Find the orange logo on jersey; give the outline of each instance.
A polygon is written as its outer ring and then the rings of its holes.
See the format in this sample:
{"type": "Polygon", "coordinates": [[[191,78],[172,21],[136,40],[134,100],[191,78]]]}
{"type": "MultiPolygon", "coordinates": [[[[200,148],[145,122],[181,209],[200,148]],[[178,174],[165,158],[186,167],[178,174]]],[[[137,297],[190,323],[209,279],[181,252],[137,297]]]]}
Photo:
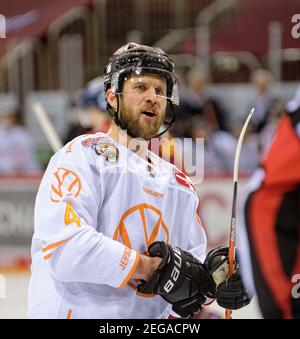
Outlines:
{"type": "Polygon", "coordinates": [[[143,187],[143,191],[146,193],[158,198],[162,198],[164,197],[164,193],[157,192],[148,188],[143,187]]]}
{"type": "Polygon", "coordinates": [[[77,197],[81,190],[81,183],[79,178],[77,174],[70,170],[65,168],[60,167],[54,174],[54,179],[51,186],[51,190],[50,197],[52,202],[60,202],[63,198],[68,196],[77,197]]]}
{"type": "MultiPolygon", "coordinates": [[[[157,240],[164,241],[169,243],[169,231],[163,219],[161,211],[149,204],[143,203],[144,204],[139,204],[132,207],[125,212],[120,219],[118,226],[115,231],[113,237],[114,240],[118,240],[129,248],[135,249],[142,253],[147,253],[146,251],[150,244],[157,240]]],[[[136,290],[136,288],[134,281],[129,281],[128,285],[136,290]]]]}
{"type": "Polygon", "coordinates": [[[167,227],[162,217],[162,213],[158,209],[151,205],[147,204],[139,204],[129,209],[123,214],[121,218],[118,226],[114,233],[113,238],[115,240],[117,239],[122,241],[123,244],[130,248],[136,249],[140,247],[140,239],[142,236],[144,241],[145,247],[145,251],[149,246],[153,242],[158,238],[167,242],[169,241],[169,232],[167,227]]]}

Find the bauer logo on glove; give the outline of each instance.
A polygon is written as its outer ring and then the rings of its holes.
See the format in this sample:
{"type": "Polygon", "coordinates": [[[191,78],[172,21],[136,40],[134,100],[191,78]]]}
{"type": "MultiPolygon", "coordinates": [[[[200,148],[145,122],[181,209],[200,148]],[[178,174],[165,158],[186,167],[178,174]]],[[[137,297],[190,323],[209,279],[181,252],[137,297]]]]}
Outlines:
{"type": "Polygon", "coordinates": [[[171,273],[170,278],[164,286],[163,289],[166,293],[170,293],[170,292],[174,286],[174,285],[177,281],[180,275],[180,272],[182,264],[182,260],[181,253],[180,249],[175,247],[171,245],[172,248],[174,252],[174,265],[171,273]]]}
{"type": "Polygon", "coordinates": [[[142,281],[138,286],[138,291],[147,294],[157,294],[172,305],[172,310],[182,317],[191,317],[200,310],[201,306],[206,300],[206,296],[211,291],[215,291],[215,284],[211,276],[200,262],[189,253],[178,248],[167,244],[163,242],[155,242],[149,246],[148,254],[153,257],[161,257],[162,260],[157,270],[152,275],[148,281],[142,281]]]}

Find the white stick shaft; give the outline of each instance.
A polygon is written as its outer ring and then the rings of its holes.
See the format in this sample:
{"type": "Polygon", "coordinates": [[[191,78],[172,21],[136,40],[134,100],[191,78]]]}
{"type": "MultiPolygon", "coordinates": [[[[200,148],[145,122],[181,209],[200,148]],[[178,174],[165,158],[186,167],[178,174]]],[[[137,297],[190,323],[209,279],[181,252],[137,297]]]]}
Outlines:
{"type": "Polygon", "coordinates": [[[42,105],[38,102],[37,102],[33,104],[33,111],[49,143],[53,151],[56,152],[63,147],[63,145],[49,118],[42,105]]]}
{"type": "Polygon", "coordinates": [[[252,108],[245,122],[241,132],[239,138],[236,151],[234,165],[234,171],[233,180],[234,182],[238,181],[238,177],[239,161],[242,143],[243,143],[244,136],[250,120],[253,114],[255,109],[253,108],[252,108]]]}

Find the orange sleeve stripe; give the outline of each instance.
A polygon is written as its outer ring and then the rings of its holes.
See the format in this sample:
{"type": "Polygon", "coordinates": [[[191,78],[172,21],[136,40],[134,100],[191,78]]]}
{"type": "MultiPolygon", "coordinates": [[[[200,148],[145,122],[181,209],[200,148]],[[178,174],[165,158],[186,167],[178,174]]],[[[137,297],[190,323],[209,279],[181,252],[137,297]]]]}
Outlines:
{"type": "Polygon", "coordinates": [[[67,319],[70,319],[72,315],[72,309],[69,309],[67,315],[67,319]]]}
{"type": "Polygon", "coordinates": [[[64,240],[57,242],[49,245],[43,248],[42,251],[43,253],[49,250],[50,249],[51,249],[55,248],[59,246],[66,241],[64,240]]]}
{"type": "Polygon", "coordinates": [[[140,259],[140,253],[136,251],[136,256],[135,261],[130,271],[122,283],[119,287],[119,288],[123,288],[128,282],[130,278],[131,278],[135,271],[140,259]]]}
{"type": "Polygon", "coordinates": [[[204,229],[204,227],[198,214],[197,212],[196,215],[196,219],[201,227],[204,229]]]}
{"type": "Polygon", "coordinates": [[[136,295],[146,298],[152,298],[158,295],[154,294],[146,294],[136,291],[136,295]]]}
{"type": "Polygon", "coordinates": [[[49,254],[48,253],[45,257],[44,255],[44,260],[48,260],[52,255],[52,253],[49,254]]]}

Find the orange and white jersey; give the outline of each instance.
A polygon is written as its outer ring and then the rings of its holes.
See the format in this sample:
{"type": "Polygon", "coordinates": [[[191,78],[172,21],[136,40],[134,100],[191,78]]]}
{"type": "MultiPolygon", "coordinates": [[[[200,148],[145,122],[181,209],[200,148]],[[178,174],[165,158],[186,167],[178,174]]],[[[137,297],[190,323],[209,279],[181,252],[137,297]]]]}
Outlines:
{"type": "Polygon", "coordinates": [[[196,213],[198,198],[189,179],[175,167],[148,151],[151,162],[145,160],[127,148],[115,142],[104,133],[77,137],[53,156],[44,175],[37,195],[35,209],[35,230],[32,243],[32,275],[29,288],[29,306],[28,317],[36,318],[165,318],[169,315],[171,307],[159,296],[147,296],[137,293],[136,288],[137,282],[131,278],[136,268],[141,254],[145,253],[148,246],[155,241],[165,241],[190,252],[200,260],[204,261],[206,246],[206,239],[204,230],[196,213]]]}

